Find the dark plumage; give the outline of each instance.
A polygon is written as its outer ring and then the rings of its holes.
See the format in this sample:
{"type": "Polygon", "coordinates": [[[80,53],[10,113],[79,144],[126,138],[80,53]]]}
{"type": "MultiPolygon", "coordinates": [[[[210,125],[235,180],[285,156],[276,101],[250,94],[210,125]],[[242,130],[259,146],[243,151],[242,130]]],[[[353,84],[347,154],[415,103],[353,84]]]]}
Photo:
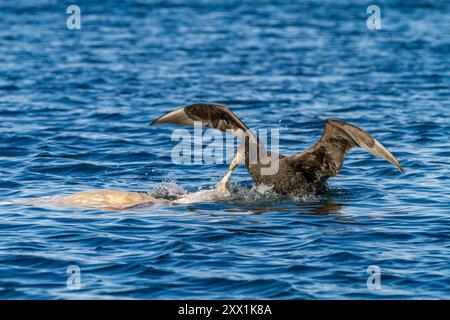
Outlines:
{"type": "Polygon", "coordinates": [[[344,161],[345,156],[352,147],[361,147],[368,152],[393,164],[403,173],[403,169],[395,157],[379,142],[364,130],[345,122],[331,119],[326,120],[325,128],[321,137],[317,143],[305,151],[289,157],[267,151],[257,138],[235,114],[223,106],[206,104],[194,104],[170,112],[153,121],[150,125],[166,123],[192,125],[197,121],[207,128],[213,128],[223,131],[230,131],[245,141],[245,148],[237,153],[224,182],[228,189],[230,175],[242,157],[245,161],[246,168],[257,185],[263,184],[271,187],[274,192],[284,194],[318,193],[325,189],[328,178],[335,176],[339,173],[344,161]],[[266,173],[270,166],[278,168],[275,172],[266,173]]]}

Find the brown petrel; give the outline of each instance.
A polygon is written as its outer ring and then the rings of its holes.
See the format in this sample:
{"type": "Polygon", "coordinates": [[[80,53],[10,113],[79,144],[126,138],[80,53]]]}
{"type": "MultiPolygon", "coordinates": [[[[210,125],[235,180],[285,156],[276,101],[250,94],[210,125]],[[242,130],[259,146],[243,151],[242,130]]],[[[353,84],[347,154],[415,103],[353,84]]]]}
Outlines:
{"type": "Polygon", "coordinates": [[[227,173],[219,185],[219,189],[228,190],[230,177],[237,164],[244,161],[247,169],[256,185],[264,185],[270,187],[275,193],[284,194],[290,194],[319,193],[326,189],[326,183],[329,178],[337,175],[342,167],[345,156],[352,147],[360,147],[375,156],[385,160],[394,165],[403,173],[403,169],[397,159],[378,141],[365,131],[351,124],[339,120],[331,119],[326,119],[324,130],[320,139],[309,149],[291,156],[286,156],[268,151],[260,141],[236,115],[224,106],[209,104],[197,103],[170,112],[153,121],[150,125],[163,124],[196,125],[197,123],[209,128],[213,128],[226,132],[230,132],[246,141],[239,147],[227,173]]]}

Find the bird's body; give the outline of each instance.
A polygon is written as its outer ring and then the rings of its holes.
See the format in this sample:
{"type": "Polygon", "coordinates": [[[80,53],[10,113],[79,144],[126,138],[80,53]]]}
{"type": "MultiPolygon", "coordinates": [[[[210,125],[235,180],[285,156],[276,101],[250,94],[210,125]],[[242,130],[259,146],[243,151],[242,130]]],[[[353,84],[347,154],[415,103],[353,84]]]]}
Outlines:
{"type": "Polygon", "coordinates": [[[262,185],[269,186],[273,192],[280,194],[293,194],[316,193],[323,189],[325,183],[321,183],[313,180],[309,181],[305,173],[290,157],[286,157],[279,155],[281,157],[274,161],[278,161],[278,173],[271,175],[265,175],[261,173],[261,169],[268,166],[259,163],[255,164],[246,164],[246,167],[249,173],[256,185],[262,185]]]}

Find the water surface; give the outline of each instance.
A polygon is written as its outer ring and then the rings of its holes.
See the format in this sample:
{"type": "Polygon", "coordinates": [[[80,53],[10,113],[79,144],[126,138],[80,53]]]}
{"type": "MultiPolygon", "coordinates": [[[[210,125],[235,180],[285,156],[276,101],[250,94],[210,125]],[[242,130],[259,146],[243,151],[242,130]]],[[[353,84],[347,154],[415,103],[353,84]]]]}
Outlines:
{"type": "Polygon", "coordinates": [[[0,228],[0,299],[109,298],[131,299],[238,298],[325,299],[450,298],[450,223],[449,210],[450,140],[450,4],[445,1],[385,1],[382,5],[382,30],[368,30],[366,25],[368,1],[258,1],[258,5],[249,1],[108,1],[78,1],[82,14],[82,30],[66,29],[66,1],[18,1],[0,1],[0,228]],[[319,197],[291,200],[279,199],[249,191],[251,180],[243,167],[232,178],[239,193],[231,200],[132,210],[124,212],[74,209],[43,209],[9,202],[15,199],[62,194],[96,188],[149,192],[182,188],[188,192],[212,187],[226,171],[226,164],[178,165],[171,163],[171,126],[147,127],[152,119],[174,108],[201,101],[225,104],[253,129],[281,129],[280,152],[292,155],[312,145],[320,136],[326,118],[342,119],[366,129],[393,151],[407,172],[402,176],[393,166],[360,150],[351,151],[339,176],[329,180],[330,192],[319,197]],[[69,290],[66,286],[68,265],[81,267],[81,290],[69,290]],[[370,264],[381,269],[381,290],[370,290],[366,284],[370,264]]]}

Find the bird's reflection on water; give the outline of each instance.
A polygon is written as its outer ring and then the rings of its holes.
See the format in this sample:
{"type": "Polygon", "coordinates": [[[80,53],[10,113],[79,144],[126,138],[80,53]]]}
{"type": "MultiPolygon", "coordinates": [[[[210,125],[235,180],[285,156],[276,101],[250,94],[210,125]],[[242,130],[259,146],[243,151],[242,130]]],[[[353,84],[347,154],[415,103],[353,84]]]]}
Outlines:
{"type": "MultiPolygon", "coordinates": [[[[214,204],[219,205],[225,205],[229,208],[221,208],[225,212],[235,214],[243,213],[247,214],[258,215],[275,212],[280,213],[295,213],[303,215],[337,215],[341,214],[341,210],[345,207],[344,201],[335,195],[335,192],[331,193],[327,192],[319,196],[312,196],[311,199],[293,199],[289,197],[276,195],[257,195],[244,191],[234,194],[230,199],[221,199],[214,204]]],[[[188,206],[189,211],[194,212],[201,209],[206,209],[202,206],[207,203],[198,203],[188,206]]]]}
{"type": "Polygon", "coordinates": [[[341,209],[343,208],[343,204],[337,203],[328,200],[326,201],[322,201],[312,204],[293,204],[284,207],[280,206],[279,207],[275,206],[261,207],[248,208],[232,209],[225,210],[225,212],[233,213],[246,211],[251,214],[258,215],[270,212],[295,212],[299,214],[306,215],[337,215],[341,213],[341,209]]]}

